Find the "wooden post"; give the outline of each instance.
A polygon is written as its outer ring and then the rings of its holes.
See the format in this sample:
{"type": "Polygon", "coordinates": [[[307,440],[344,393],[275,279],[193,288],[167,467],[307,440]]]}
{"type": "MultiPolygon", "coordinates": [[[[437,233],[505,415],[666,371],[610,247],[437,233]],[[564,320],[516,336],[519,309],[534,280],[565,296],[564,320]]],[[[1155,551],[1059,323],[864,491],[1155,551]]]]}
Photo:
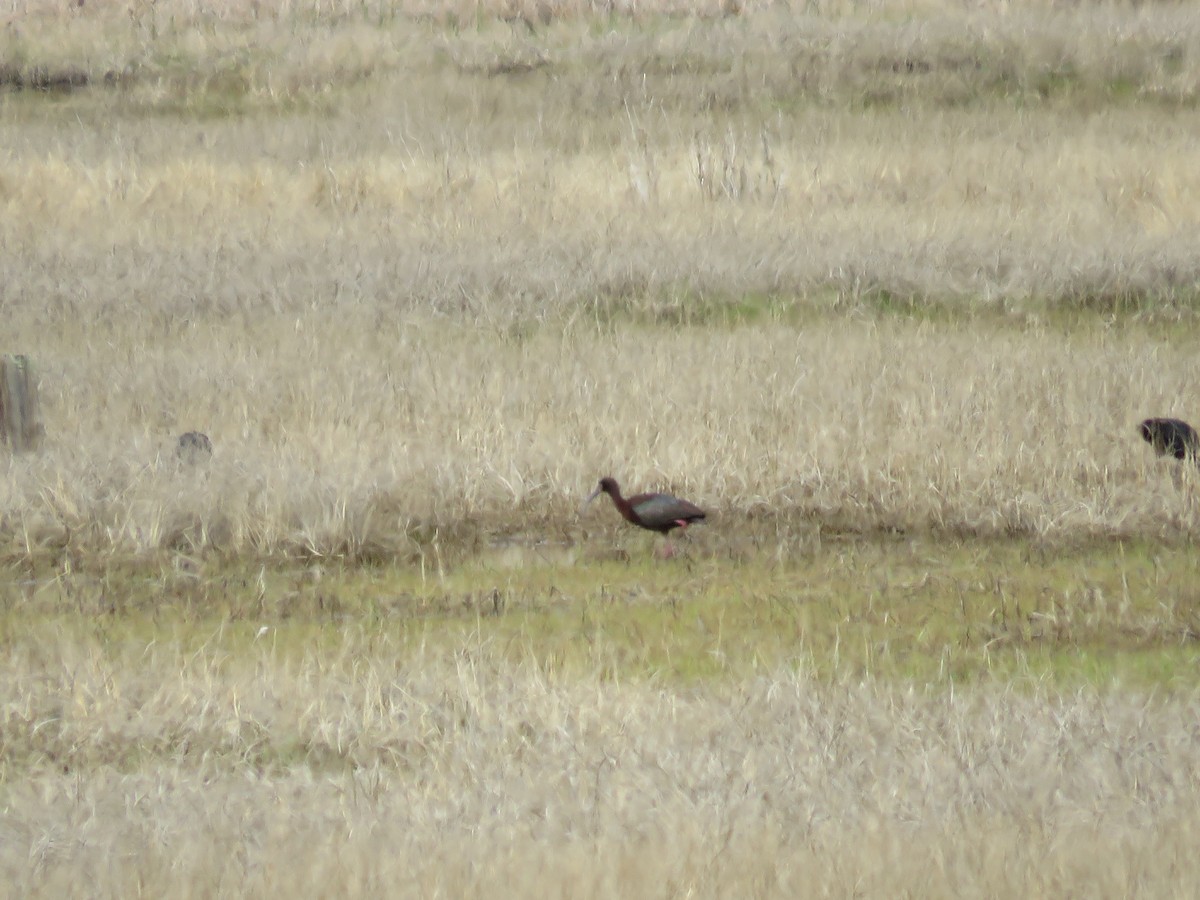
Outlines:
{"type": "Polygon", "coordinates": [[[22,355],[5,355],[0,361],[0,442],[6,442],[14,453],[36,449],[44,432],[40,417],[37,383],[29,357],[22,355]]]}

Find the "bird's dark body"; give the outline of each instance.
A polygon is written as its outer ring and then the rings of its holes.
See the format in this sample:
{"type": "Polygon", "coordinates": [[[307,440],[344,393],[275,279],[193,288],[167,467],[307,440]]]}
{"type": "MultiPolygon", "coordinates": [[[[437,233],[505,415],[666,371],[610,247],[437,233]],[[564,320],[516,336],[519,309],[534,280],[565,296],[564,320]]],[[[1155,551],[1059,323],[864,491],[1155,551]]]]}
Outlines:
{"type": "Polygon", "coordinates": [[[621,509],[623,516],[632,523],[646,529],[666,534],[683,523],[688,524],[705,519],[706,513],[690,502],[662,493],[644,493],[628,498],[628,511],[621,509]]]}
{"type": "Polygon", "coordinates": [[[1143,439],[1150,443],[1158,456],[1172,456],[1178,460],[1191,459],[1195,460],[1200,453],[1200,436],[1194,428],[1182,420],[1173,418],[1151,418],[1143,421],[1139,426],[1139,431],[1143,439]]]}

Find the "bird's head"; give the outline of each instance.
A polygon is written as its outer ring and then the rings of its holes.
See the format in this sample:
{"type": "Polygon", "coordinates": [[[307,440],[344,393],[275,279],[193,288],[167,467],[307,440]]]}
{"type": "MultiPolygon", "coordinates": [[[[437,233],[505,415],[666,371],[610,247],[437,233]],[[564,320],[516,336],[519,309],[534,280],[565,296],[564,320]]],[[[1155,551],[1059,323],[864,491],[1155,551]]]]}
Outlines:
{"type": "Polygon", "coordinates": [[[616,481],[610,477],[604,477],[599,482],[597,486],[588,497],[584,504],[584,509],[597,497],[602,493],[607,493],[611,496],[614,496],[620,492],[616,481]]]}

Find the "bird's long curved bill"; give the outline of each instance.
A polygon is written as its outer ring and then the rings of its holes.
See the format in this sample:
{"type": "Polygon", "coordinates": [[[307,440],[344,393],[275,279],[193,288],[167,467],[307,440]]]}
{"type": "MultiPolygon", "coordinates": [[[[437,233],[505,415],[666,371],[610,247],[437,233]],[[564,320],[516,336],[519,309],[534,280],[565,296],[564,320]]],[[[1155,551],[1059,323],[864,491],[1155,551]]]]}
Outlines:
{"type": "Polygon", "coordinates": [[[603,492],[601,488],[597,487],[587,498],[581,506],[579,511],[581,515],[586,510],[592,501],[593,501],[603,492]]]}

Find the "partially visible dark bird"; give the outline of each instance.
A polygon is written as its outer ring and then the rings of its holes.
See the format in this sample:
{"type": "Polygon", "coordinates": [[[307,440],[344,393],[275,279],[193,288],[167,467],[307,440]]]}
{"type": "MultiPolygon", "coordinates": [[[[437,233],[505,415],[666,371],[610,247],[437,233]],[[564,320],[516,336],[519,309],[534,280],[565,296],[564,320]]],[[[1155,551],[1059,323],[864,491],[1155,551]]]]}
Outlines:
{"type": "Polygon", "coordinates": [[[1143,439],[1151,444],[1158,456],[1171,456],[1180,460],[1188,459],[1195,460],[1200,456],[1200,436],[1194,428],[1182,420],[1173,418],[1149,418],[1139,424],[1139,431],[1143,439]]]}
{"type": "Polygon", "coordinates": [[[186,464],[195,465],[206,461],[212,456],[212,444],[210,438],[202,432],[190,431],[179,436],[176,451],[177,457],[186,464]]]}
{"type": "MultiPolygon", "coordinates": [[[[586,500],[584,508],[602,493],[607,493],[622,516],[629,522],[642,528],[667,535],[675,528],[685,529],[691,524],[704,520],[707,514],[692,503],[664,493],[642,493],[626,499],[621,494],[618,483],[610,476],[601,479],[597,487],[586,500]]],[[[664,549],[664,556],[670,556],[673,552],[668,539],[664,549]]]]}

